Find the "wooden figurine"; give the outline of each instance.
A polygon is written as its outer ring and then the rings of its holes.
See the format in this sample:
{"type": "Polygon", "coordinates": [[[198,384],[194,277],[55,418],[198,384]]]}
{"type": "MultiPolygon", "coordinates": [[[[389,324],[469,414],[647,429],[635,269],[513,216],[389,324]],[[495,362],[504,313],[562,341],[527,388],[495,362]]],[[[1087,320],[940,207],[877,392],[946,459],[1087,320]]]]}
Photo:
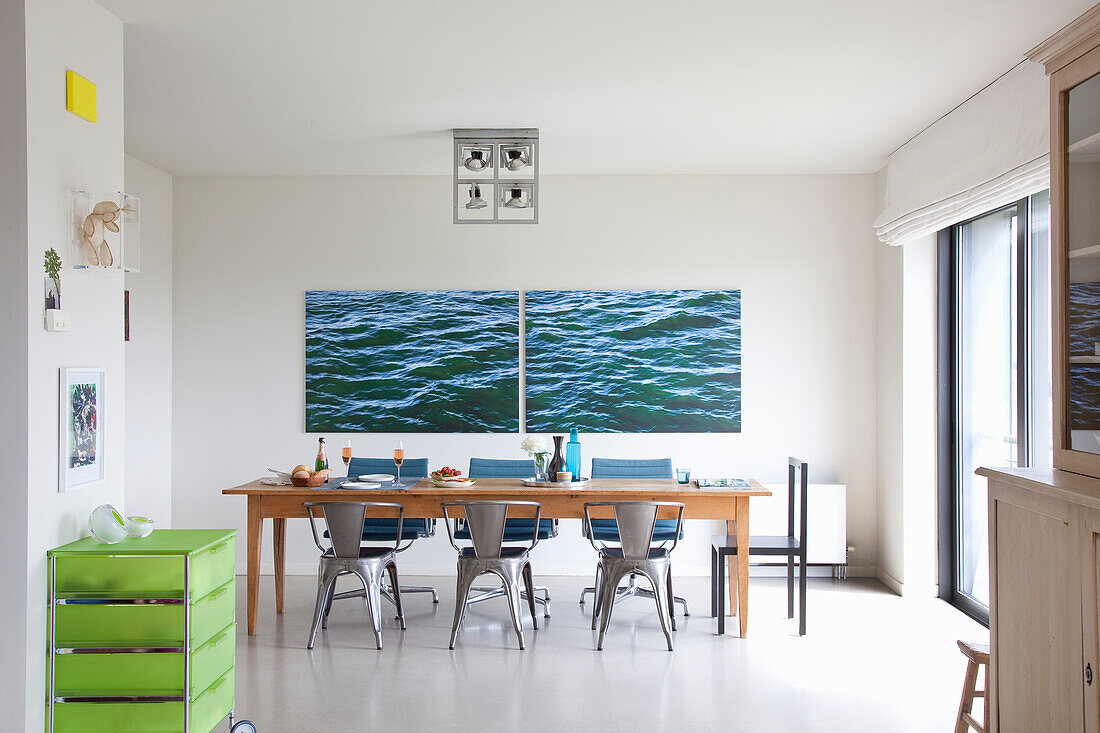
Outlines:
{"type": "Polygon", "coordinates": [[[114,263],[113,254],[105,237],[104,230],[116,233],[120,232],[119,222],[123,212],[130,213],[134,210],[128,207],[120,208],[114,201],[101,201],[94,206],[92,211],[84,220],[82,230],[85,256],[89,265],[111,267],[114,263]]]}

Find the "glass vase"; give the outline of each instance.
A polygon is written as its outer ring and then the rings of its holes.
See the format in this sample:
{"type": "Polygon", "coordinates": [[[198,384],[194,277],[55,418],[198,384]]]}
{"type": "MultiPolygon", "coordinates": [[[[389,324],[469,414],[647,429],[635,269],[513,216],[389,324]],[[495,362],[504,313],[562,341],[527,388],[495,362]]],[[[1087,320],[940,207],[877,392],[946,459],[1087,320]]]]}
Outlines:
{"type": "Polygon", "coordinates": [[[535,479],[538,481],[543,482],[547,481],[547,473],[550,457],[550,453],[538,453],[533,456],[536,471],[535,474],[535,479]]]}

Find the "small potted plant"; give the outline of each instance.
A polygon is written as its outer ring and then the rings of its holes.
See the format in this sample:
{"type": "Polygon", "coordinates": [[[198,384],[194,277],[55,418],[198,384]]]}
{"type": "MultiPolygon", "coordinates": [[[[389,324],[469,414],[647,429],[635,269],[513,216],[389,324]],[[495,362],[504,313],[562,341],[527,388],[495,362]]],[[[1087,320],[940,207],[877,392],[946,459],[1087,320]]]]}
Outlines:
{"type": "Polygon", "coordinates": [[[53,247],[45,251],[44,266],[46,276],[45,285],[45,309],[50,310],[58,310],[62,309],[61,296],[60,269],[62,265],[61,257],[53,247]]]}

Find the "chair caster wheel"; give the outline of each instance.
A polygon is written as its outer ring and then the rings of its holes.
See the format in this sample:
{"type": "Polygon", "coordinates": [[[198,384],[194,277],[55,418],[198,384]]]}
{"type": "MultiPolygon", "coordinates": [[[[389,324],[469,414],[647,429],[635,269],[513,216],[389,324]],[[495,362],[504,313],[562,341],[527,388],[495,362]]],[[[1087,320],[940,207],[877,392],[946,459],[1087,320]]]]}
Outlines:
{"type": "Polygon", "coordinates": [[[256,726],[252,721],[246,720],[240,720],[232,725],[229,733],[257,733],[258,730],[256,726]]]}

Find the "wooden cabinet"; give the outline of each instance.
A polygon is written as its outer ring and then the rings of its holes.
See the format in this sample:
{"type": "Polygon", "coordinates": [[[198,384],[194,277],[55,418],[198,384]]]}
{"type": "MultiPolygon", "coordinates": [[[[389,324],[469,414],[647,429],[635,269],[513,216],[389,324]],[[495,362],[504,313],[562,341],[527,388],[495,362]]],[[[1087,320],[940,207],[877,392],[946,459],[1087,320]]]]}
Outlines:
{"type": "Polygon", "coordinates": [[[1100,594],[1100,479],[1059,470],[1041,469],[982,469],[977,472],[989,479],[990,605],[991,656],[990,673],[991,703],[991,731],[1030,733],[1041,731],[1100,733],[1100,594]]]}
{"type": "Polygon", "coordinates": [[[991,642],[989,731],[1019,732],[1047,731],[1100,733],[1100,481],[1100,209],[1094,204],[1100,194],[1100,8],[1099,4],[1027,54],[1030,60],[1043,64],[1050,79],[1051,244],[1053,365],[1054,461],[1055,469],[978,469],[989,481],[990,619],[991,642]]]}

